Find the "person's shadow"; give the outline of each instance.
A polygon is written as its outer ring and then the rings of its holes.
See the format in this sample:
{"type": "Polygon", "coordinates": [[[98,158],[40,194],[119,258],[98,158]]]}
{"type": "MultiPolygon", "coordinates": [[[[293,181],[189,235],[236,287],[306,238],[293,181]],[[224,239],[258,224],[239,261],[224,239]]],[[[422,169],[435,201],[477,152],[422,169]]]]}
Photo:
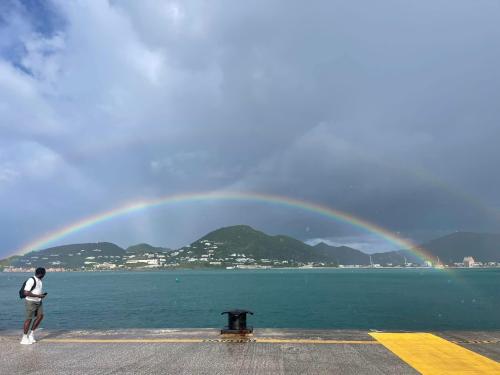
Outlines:
{"type": "Polygon", "coordinates": [[[44,330],[40,330],[40,331],[36,337],[37,341],[42,341],[46,339],[54,339],[63,336],[63,337],[70,332],[72,331],[68,330],[57,330],[44,332],[44,330]]]}

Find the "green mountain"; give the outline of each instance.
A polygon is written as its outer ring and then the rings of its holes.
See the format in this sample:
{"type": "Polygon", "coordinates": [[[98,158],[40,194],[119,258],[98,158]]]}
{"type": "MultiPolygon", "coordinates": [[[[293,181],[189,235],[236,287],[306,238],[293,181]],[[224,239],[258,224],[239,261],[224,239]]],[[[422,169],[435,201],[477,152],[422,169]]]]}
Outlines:
{"type": "MultiPolygon", "coordinates": [[[[280,235],[269,235],[245,225],[237,225],[218,229],[209,233],[191,244],[175,251],[161,247],[155,247],[145,243],[134,245],[124,249],[112,243],[106,242],[63,245],[29,253],[23,256],[14,256],[0,261],[0,268],[11,266],[25,268],[37,267],[75,269],[91,269],[95,268],[106,269],[144,267],[172,267],[176,266],[189,267],[208,266],[263,265],[277,266],[298,265],[309,263],[321,263],[325,265],[370,265],[370,255],[346,246],[334,247],[321,242],[313,247],[291,237],[280,235]]],[[[463,232],[458,232],[428,242],[420,246],[432,255],[434,262],[438,256],[442,263],[450,265],[462,262],[464,257],[469,256],[480,262],[500,262],[500,235],[463,232]]],[[[418,264],[422,261],[411,252],[403,250],[371,254],[371,262],[383,265],[403,265],[405,261],[418,264]]]]}
{"type": "Polygon", "coordinates": [[[92,243],[72,244],[54,247],[38,251],[31,252],[21,257],[9,258],[9,265],[16,267],[23,267],[27,268],[34,267],[44,267],[48,268],[52,267],[75,268],[79,268],[87,262],[104,262],[111,261],[115,259],[121,259],[125,254],[125,250],[115,244],[107,242],[100,242],[98,243],[92,243]]]}
{"type": "Polygon", "coordinates": [[[317,251],[334,260],[337,264],[348,265],[370,265],[370,256],[356,249],[345,246],[336,247],[328,245],[322,242],[314,246],[317,251]]]}
{"type": "Polygon", "coordinates": [[[344,246],[336,247],[328,245],[324,243],[319,243],[314,247],[326,254],[329,254],[338,264],[347,265],[370,265],[370,263],[384,265],[404,265],[406,258],[406,262],[417,263],[421,263],[421,259],[417,257],[410,252],[401,250],[402,251],[394,251],[371,254],[371,261],[370,258],[370,254],[367,254],[359,250],[344,246]]]}
{"type": "Polygon", "coordinates": [[[12,263],[13,262],[22,257],[23,256],[19,256],[15,255],[17,256],[13,256],[0,260],[0,270],[1,270],[6,267],[10,266],[12,263]]]}
{"type": "MultiPolygon", "coordinates": [[[[458,232],[432,240],[419,246],[421,248],[425,249],[425,252],[431,255],[431,260],[436,264],[438,256],[441,263],[449,265],[462,262],[464,257],[471,256],[478,262],[500,262],[500,234],[475,233],[467,232],[458,232]]],[[[320,243],[314,247],[326,254],[331,254],[338,264],[350,265],[354,264],[365,265],[370,265],[370,255],[348,247],[336,247],[330,246],[324,243],[320,243]]],[[[405,262],[418,264],[422,263],[422,259],[415,255],[412,251],[403,250],[370,254],[374,263],[384,265],[404,265],[405,262]]]]}
{"type": "Polygon", "coordinates": [[[141,243],[136,245],[130,246],[125,250],[127,254],[134,254],[140,256],[145,254],[146,253],[164,253],[172,251],[171,249],[160,247],[155,247],[146,243],[141,243]]]}
{"type": "Polygon", "coordinates": [[[271,236],[245,225],[237,225],[216,230],[193,242],[189,247],[184,249],[189,251],[192,257],[199,257],[206,254],[211,250],[211,258],[215,259],[238,258],[244,257],[257,260],[261,259],[302,262],[331,262],[334,260],[328,254],[318,251],[313,247],[293,238],[282,235],[271,236]]]}

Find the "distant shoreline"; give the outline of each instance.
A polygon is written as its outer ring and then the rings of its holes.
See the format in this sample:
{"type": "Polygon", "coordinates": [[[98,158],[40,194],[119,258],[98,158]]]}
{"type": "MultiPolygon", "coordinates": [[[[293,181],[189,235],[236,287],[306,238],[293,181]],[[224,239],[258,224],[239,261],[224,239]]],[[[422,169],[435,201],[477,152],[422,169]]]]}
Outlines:
{"type": "MultiPolygon", "coordinates": [[[[411,267],[400,267],[396,266],[392,267],[384,267],[379,267],[286,267],[264,268],[237,268],[233,269],[217,268],[147,268],[123,269],[112,270],[108,269],[98,270],[73,270],[69,269],[65,270],[55,270],[47,269],[47,272],[54,273],[73,273],[77,272],[86,273],[104,273],[127,272],[162,272],[185,271],[225,271],[229,272],[252,271],[295,270],[378,270],[453,270],[457,269],[480,270],[500,269],[500,266],[467,267],[449,267],[439,268],[419,266],[411,267]]],[[[0,273],[19,274],[31,273],[35,270],[10,270],[4,269],[0,273]]]]}

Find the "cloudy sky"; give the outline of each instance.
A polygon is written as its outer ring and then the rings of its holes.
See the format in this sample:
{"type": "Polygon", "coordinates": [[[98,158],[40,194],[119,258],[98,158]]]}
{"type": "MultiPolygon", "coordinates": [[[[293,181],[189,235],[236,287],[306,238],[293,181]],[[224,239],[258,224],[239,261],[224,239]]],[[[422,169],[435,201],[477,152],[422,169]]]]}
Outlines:
{"type": "MultiPolygon", "coordinates": [[[[455,231],[500,232],[500,2],[491,0],[272,1],[162,1],[158,0],[72,1],[5,0],[0,2],[0,256],[10,254],[33,240],[84,218],[134,201],[190,192],[237,191],[266,193],[306,200],[355,215],[417,242],[455,231]]],[[[283,233],[311,242],[323,239],[372,251],[392,250],[395,246],[372,233],[301,210],[256,202],[187,202],[125,215],[59,239],[54,244],[82,241],[112,241],[124,247],[141,241],[177,248],[220,226],[245,223],[272,234],[283,233]]]]}

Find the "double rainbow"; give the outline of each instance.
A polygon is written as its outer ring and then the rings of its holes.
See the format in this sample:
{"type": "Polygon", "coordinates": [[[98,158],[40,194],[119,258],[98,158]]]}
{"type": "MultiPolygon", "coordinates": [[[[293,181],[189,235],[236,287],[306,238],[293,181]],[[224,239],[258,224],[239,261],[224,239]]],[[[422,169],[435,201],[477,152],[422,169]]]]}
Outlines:
{"type": "Polygon", "coordinates": [[[408,240],[402,238],[388,230],[373,223],[345,212],[315,203],[284,196],[250,192],[200,192],[184,194],[172,195],[154,199],[141,200],[90,216],[46,234],[25,245],[16,251],[14,255],[21,255],[47,247],[53,243],[69,235],[120,216],[144,210],[155,207],[178,203],[190,203],[204,201],[231,201],[248,202],[277,205],[310,212],[340,222],[348,224],[374,234],[401,249],[408,250],[422,260],[432,260],[433,256],[420,247],[408,240]]]}

